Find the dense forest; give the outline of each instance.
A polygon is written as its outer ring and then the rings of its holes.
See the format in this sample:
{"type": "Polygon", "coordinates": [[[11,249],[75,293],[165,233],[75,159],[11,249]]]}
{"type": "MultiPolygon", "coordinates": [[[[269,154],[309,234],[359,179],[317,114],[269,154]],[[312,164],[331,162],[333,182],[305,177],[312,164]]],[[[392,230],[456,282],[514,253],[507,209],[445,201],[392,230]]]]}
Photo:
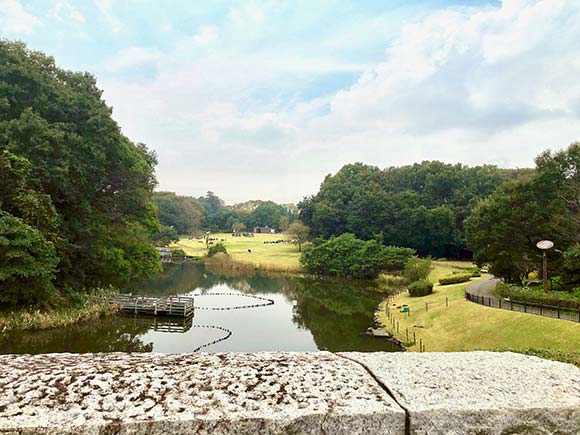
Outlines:
{"type": "Polygon", "coordinates": [[[29,51],[23,43],[0,41],[0,305],[45,302],[60,289],[72,288],[77,289],[126,280],[160,270],[159,256],[151,242],[160,228],[151,196],[156,183],[154,172],[156,157],[145,145],[133,143],[121,133],[119,127],[111,117],[111,110],[105,103],[92,75],[64,70],[56,66],[53,59],[39,52],[29,51]]]}
{"type": "Polygon", "coordinates": [[[499,186],[512,179],[517,179],[532,171],[527,169],[505,170],[489,165],[471,168],[460,164],[454,165],[434,161],[400,167],[392,167],[382,170],[377,167],[359,163],[346,165],[336,174],[327,176],[316,195],[306,198],[299,204],[301,220],[310,227],[312,236],[326,238],[349,232],[366,241],[380,235],[386,244],[415,248],[421,255],[455,258],[472,255],[467,249],[464,222],[478,202],[492,194],[499,186]]]}
{"type": "Polygon", "coordinates": [[[177,195],[171,192],[154,192],[153,200],[158,208],[158,217],[163,226],[160,242],[167,242],[171,237],[176,238],[180,235],[193,234],[202,231],[210,231],[214,232],[223,231],[228,232],[233,230],[244,231],[251,231],[253,227],[268,227],[278,231],[284,231],[297,219],[298,213],[297,206],[290,204],[280,205],[271,201],[255,200],[248,201],[230,206],[226,206],[223,200],[210,191],[204,196],[197,198],[177,195]]]}

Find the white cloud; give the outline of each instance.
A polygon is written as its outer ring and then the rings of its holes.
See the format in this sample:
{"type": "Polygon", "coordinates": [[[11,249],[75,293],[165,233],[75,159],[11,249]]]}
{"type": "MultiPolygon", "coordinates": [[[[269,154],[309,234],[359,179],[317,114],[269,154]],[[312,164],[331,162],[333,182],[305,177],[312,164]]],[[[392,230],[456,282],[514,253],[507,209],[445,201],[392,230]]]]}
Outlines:
{"type": "Polygon", "coordinates": [[[79,10],[73,5],[67,1],[59,1],[57,0],[54,4],[51,14],[54,18],[63,21],[68,21],[72,22],[76,24],[85,24],[85,18],[79,10]]]}
{"type": "Polygon", "coordinates": [[[41,24],[41,21],[36,17],[27,11],[18,0],[0,0],[0,34],[6,35],[17,34],[28,34],[32,33],[35,27],[41,24]]]}
{"type": "Polygon", "coordinates": [[[121,50],[115,55],[105,60],[101,67],[106,71],[111,72],[116,72],[156,64],[162,56],[158,50],[153,50],[140,47],[128,47],[121,50]]]}
{"type": "Polygon", "coordinates": [[[120,32],[122,28],[122,25],[120,21],[116,16],[114,12],[114,0],[93,0],[96,7],[105,19],[109,24],[113,32],[116,33],[120,32]]]}
{"type": "Polygon", "coordinates": [[[131,138],[148,143],[158,151],[160,158],[158,173],[162,188],[196,195],[212,188],[231,202],[257,196],[286,202],[298,200],[302,195],[315,192],[324,175],[351,161],[363,161],[381,166],[404,164],[427,159],[478,164],[490,162],[506,166],[531,166],[534,156],[547,147],[561,147],[580,138],[580,25],[580,3],[576,0],[504,0],[500,7],[447,8],[407,24],[386,51],[384,61],[370,67],[345,61],[332,50],[318,50],[314,40],[283,47],[264,44],[272,21],[271,10],[252,7],[251,2],[232,10],[223,28],[203,27],[172,50],[162,53],[135,47],[127,49],[105,64],[104,71],[115,72],[135,65],[154,64],[158,70],[154,79],[129,81],[110,74],[104,78],[105,97],[115,108],[114,115],[131,138]],[[322,80],[330,74],[361,72],[356,84],[329,95],[316,95],[306,100],[295,96],[314,80],[322,80]],[[217,43],[219,49],[203,50],[199,47],[217,43]],[[252,43],[239,44],[247,32],[252,43]]]}
{"type": "Polygon", "coordinates": [[[191,42],[196,45],[202,46],[206,46],[211,44],[217,40],[219,36],[219,29],[215,26],[204,26],[191,38],[191,42]]]}

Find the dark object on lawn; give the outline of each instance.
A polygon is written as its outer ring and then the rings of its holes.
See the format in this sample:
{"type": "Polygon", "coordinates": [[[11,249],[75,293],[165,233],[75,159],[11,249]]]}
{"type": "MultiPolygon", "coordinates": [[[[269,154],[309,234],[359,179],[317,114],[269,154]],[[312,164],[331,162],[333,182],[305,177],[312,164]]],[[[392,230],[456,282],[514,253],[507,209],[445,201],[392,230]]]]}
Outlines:
{"type": "Polygon", "coordinates": [[[252,252],[251,249],[248,249],[248,253],[251,253],[252,252]]]}

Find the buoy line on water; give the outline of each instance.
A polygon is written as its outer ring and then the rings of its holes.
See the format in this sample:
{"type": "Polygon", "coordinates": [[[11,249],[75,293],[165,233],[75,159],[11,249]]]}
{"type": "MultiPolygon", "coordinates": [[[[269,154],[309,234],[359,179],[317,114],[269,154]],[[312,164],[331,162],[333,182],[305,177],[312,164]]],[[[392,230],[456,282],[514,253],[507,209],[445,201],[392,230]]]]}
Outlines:
{"type": "Polygon", "coordinates": [[[195,328],[214,329],[224,331],[225,335],[217,339],[199,346],[192,350],[194,353],[202,349],[226,340],[232,335],[232,331],[228,329],[219,326],[207,325],[194,325],[191,327],[195,328]]]}
{"type": "MultiPolygon", "coordinates": [[[[242,309],[259,307],[273,305],[275,300],[259,296],[236,293],[207,293],[205,294],[197,295],[194,297],[207,296],[241,296],[260,300],[264,303],[243,305],[228,307],[196,307],[195,310],[209,310],[218,311],[242,309]]],[[[232,334],[232,331],[223,327],[212,325],[192,325],[193,328],[215,329],[225,332],[225,335],[217,339],[194,348],[192,352],[197,352],[204,348],[229,339],[232,334]]]]}
{"type": "Polygon", "coordinates": [[[242,305],[229,307],[195,307],[194,310],[212,310],[216,311],[231,310],[251,308],[273,305],[274,304],[274,300],[260,296],[244,294],[236,293],[208,293],[195,296],[193,297],[210,296],[239,296],[261,300],[265,303],[242,305]]]}

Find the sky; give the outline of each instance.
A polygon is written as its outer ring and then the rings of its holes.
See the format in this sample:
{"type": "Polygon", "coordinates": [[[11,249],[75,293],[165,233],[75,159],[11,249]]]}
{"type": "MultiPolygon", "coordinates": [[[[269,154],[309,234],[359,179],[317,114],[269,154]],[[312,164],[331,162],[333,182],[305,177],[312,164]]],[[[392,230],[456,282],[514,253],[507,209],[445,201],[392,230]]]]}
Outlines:
{"type": "Polygon", "coordinates": [[[547,148],[558,149],[580,139],[580,0],[296,0],[292,1],[90,0],[0,0],[0,37],[19,40],[54,57],[60,67],[93,72],[123,132],[134,142],[144,142],[158,154],[158,189],[197,197],[210,189],[230,204],[256,198],[285,203],[316,193],[325,176],[338,170],[345,164],[359,161],[381,167],[396,166],[427,160],[473,165],[489,163],[504,167],[531,167],[535,156],[547,148]]]}

